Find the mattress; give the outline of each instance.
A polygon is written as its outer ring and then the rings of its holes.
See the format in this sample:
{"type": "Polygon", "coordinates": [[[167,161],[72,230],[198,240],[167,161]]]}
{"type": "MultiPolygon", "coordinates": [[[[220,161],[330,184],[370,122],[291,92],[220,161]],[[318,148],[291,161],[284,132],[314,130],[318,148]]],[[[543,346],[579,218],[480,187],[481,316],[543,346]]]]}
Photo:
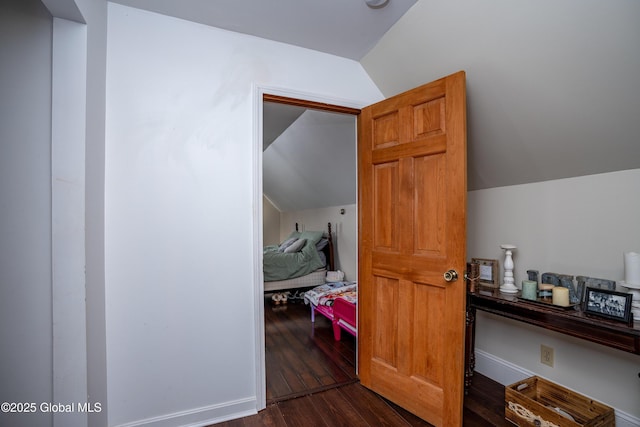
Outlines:
{"type": "Polygon", "coordinates": [[[278,281],[274,281],[264,282],[264,291],[266,292],[270,291],[291,289],[317,286],[324,283],[327,271],[324,267],[311,273],[300,277],[278,281]]]}

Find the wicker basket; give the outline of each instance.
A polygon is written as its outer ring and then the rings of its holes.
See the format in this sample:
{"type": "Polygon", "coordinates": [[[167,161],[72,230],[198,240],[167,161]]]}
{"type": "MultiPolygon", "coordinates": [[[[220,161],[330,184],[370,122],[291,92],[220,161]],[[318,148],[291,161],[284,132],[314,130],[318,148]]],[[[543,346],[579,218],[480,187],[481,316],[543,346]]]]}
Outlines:
{"type": "Polygon", "coordinates": [[[518,426],[561,427],[575,427],[586,426],[590,427],[615,426],[615,414],[612,408],[539,377],[534,376],[505,387],[505,418],[518,426]]]}

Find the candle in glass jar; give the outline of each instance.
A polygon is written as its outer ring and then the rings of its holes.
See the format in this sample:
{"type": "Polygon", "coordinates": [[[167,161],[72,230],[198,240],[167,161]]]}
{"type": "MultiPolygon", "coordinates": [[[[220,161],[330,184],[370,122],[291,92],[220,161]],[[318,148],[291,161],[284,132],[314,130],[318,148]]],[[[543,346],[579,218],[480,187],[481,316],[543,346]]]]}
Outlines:
{"type": "Polygon", "coordinates": [[[557,286],[552,289],[552,304],[560,306],[569,306],[569,289],[564,287],[557,286]]]}
{"type": "Polygon", "coordinates": [[[536,300],[537,298],[537,282],[530,280],[523,280],[522,283],[522,292],[521,294],[522,298],[532,300],[536,300]]]}

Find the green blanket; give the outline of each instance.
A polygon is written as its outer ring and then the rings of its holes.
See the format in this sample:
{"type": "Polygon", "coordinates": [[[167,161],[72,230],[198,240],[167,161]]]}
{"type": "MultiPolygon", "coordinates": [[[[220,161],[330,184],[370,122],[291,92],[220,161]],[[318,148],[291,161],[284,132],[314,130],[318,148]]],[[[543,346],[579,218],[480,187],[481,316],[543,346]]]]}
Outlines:
{"type": "MultiPolygon", "coordinates": [[[[273,245],[264,247],[263,256],[264,281],[276,281],[294,278],[306,275],[320,268],[325,266],[319,256],[315,245],[319,239],[311,238],[307,240],[305,245],[300,251],[291,253],[283,253],[278,251],[278,245],[273,245]]],[[[303,235],[301,238],[308,237],[303,235]]]]}

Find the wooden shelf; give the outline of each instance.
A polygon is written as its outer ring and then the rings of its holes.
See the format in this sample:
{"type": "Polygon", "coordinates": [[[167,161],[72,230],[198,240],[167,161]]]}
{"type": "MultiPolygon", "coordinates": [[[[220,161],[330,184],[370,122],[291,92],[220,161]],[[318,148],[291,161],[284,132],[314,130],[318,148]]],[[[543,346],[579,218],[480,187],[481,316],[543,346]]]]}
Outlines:
{"type": "Polygon", "coordinates": [[[560,309],[524,301],[519,298],[519,294],[509,295],[500,293],[498,289],[490,289],[480,288],[469,294],[469,306],[473,308],[558,332],[617,349],[640,355],[640,320],[636,321],[635,325],[631,327],[623,323],[587,316],[582,311],[574,309],[560,309]]]}
{"type": "Polygon", "coordinates": [[[468,391],[474,374],[475,364],[475,326],[476,310],[480,310],[579,338],[609,347],[640,355],[640,318],[631,326],[617,322],[588,316],[578,309],[563,309],[542,304],[529,302],[520,299],[520,294],[504,294],[495,289],[480,287],[473,292],[467,294],[465,363],[465,395],[468,391]]]}

